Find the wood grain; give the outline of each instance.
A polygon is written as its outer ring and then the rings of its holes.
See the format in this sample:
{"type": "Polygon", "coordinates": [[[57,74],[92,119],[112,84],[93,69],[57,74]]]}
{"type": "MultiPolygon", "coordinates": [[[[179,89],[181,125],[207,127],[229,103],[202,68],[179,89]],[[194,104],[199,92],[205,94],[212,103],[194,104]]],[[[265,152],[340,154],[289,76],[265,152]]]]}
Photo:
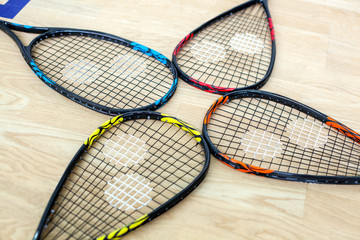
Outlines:
{"type": "MultiPolygon", "coordinates": [[[[359,239],[360,229],[360,186],[314,185],[273,180],[244,174],[231,169],[212,158],[209,174],[200,187],[181,203],[159,218],[130,234],[128,239],[283,239],[359,239]]],[[[87,136],[110,117],[85,108],[58,94],[41,82],[27,66],[13,41],[0,31],[0,142],[0,239],[31,239],[48,200],[66,166],[87,136]]],[[[360,2],[356,0],[334,0],[330,1],[298,0],[289,1],[269,0],[276,36],[277,56],[272,77],[262,89],[290,97],[304,103],[334,118],[360,132],[360,24],[360,2]]],[[[11,21],[38,26],[56,26],[89,29],[112,33],[142,44],[158,51],[170,58],[175,45],[189,32],[210,18],[242,2],[231,0],[216,1],[154,0],[115,1],[77,0],[40,0],[31,2],[11,21]]],[[[201,130],[203,116],[207,109],[218,96],[203,92],[181,81],[174,96],[160,111],[180,118],[201,130]]],[[[28,42],[34,36],[20,34],[22,40],[28,42]]]]}

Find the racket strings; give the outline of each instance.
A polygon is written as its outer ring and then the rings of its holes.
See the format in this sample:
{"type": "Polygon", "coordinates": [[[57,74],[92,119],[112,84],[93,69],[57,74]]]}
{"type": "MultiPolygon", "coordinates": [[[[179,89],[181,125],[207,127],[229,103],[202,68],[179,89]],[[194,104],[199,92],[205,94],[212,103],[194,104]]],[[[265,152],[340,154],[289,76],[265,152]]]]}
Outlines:
{"type": "Polygon", "coordinates": [[[269,134],[268,132],[259,130],[260,129],[257,129],[253,132],[248,133],[250,134],[244,134],[243,137],[241,141],[243,146],[244,146],[244,152],[247,153],[252,153],[254,158],[259,157],[262,159],[266,158],[264,157],[269,157],[274,158],[280,153],[282,149],[282,145],[280,139],[274,136],[274,134],[269,134]]]}
{"type": "MultiPolygon", "coordinates": [[[[244,55],[242,61],[237,62],[237,66],[240,70],[247,78],[246,85],[252,79],[258,76],[253,76],[254,74],[258,75],[260,71],[251,71],[254,65],[255,69],[261,70],[261,63],[260,59],[263,57],[262,52],[263,51],[249,52],[249,49],[243,47],[243,48],[239,50],[244,50],[245,53],[249,53],[244,55]],[[260,57],[256,57],[259,55],[260,53],[260,57]]],[[[254,24],[250,24],[243,30],[241,32],[246,32],[245,36],[238,34],[239,36],[234,35],[230,41],[230,43],[236,44],[235,46],[231,44],[232,48],[236,49],[237,45],[238,47],[241,42],[245,46],[253,44],[253,40],[257,41],[257,42],[262,44],[263,39],[258,39],[260,38],[256,36],[263,34],[258,32],[260,22],[254,19],[252,22],[254,24]],[[252,41],[244,41],[240,42],[239,37],[244,39],[242,40],[247,40],[252,39],[252,41]],[[252,30],[254,34],[246,33],[252,30]],[[257,26],[255,23],[259,23],[257,26]]],[[[268,64],[263,70],[267,70],[268,64]]],[[[240,32],[238,29],[237,32],[240,32]]],[[[251,18],[251,16],[248,17],[251,18]]],[[[269,60],[270,63],[270,57],[269,60]]]]}
{"type": "MultiPolygon", "coordinates": [[[[57,214],[57,221],[54,219],[52,219],[52,223],[57,229],[60,225],[62,229],[68,229],[65,231],[58,231],[57,234],[59,235],[68,234],[76,237],[76,232],[81,232],[81,234],[85,234],[87,230],[83,228],[85,221],[82,221],[83,218],[90,219],[91,217],[93,221],[95,217],[98,221],[99,225],[103,225],[102,221],[101,221],[104,215],[101,211],[97,211],[88,213],[83,211],[81,215],[76,214],[72,213],[77,209],[80,202],[85,205],[96,204],[99,209],[104,205],[98,205],[98,199],[98,198],[92,195],[92,198],[88,199],[84,199],[86,195],[84,194],[92,194],[92,191],[88,190],[84,191],[84,193],[79,195],[71,195],[75,192],[74,187],[82,188],[85,186],[80,185],[76,182],[70,180],[73,185],[72,189],[67,188],[69,197],[64,197],[63,200],[56,211],[61,211],[62,214],[57,214]],[[76,226],[77,231],[71,230],[72,226],[76,226]],[[72,208],[66,209],[66,204],[70,205],[72,208]],[[94,204],[94,199],[97,199],[97,200],[94,204]],[[67,203],[63,203],[66,199],[67,203]],[[77,223],[80,222],[80,224],[77,223]]],[[[89,181],[89,179],[85,179],[80,176],[75,174],[80,179],[83,181],[89,181]]],[[[103,230],[98,229],[98,224],[94,229],[98,232],[103,230]]],[[[111,220],[117,220],[111,216],[113,219],[111,220]]],[[[87,229],[91,230],[90,228],[87,229]]]]}
{"type": "MultiPolygon", "coordinates": [[[[156,142],[149,146],[153,148],[163,156],[163,163],[153,163],[159,171],[161,176],[166,175],[170,176],[175,169],[180,175],[188,175],[192,178],[195,178],[198,174],[196,169],[198,166],[197,164],[192,167],[187,166],[187,168],[184,167],[184,165],[188,164],[181,159],[187,159],[193,157],[196,159],[199,152],[193,148],[183,148],[191,144],[192,138],[187,138],[185,137],[188,133],[184,131],[180,132],[175,132],[171,133],[171,128],[161,127],[164,129],[168,129],[162,134],[168,135],[170,139],[165,139],[159,136],[156,142]],[[175,157],[180,165],[176,166],[175,165],[171,166],[171,172],[169,169],[170,165],[166,164],[170,159],[175,157]],[[182,139],[188,139],[188,141],[181,144],[178,143],[185,140],[182,139]],[[158,149],[156,145],[160,144],[162,147],[158,149]]],[[[145,138],[152,137],[146,132],[144,132],[144,135],[140,136],[145,138]]],[[[171,184],[175,185],[180,187],[177,182],[171,182],[171,184]]],[[[164,121],[163,125],[168,125],[164,121]]],[[[149,133],[156,134],[156,132],[151,132],[149,133]]],[[[169,179],[163,179],[169,182],[169,179]]],[[[180,182],[184,179],[180,178],[180,182]]],[[[186,182],[184,183],[188,184],[191,182],[186,182]]]]}
{"type": "Polygon", "coordinates": [[[289,138],[293,140],[295,144],[296,144],[305,148],[309,148],[307,147],[313,148],[321,146],[326,143],[327,139],[328,139],[327,134],[323,125],[317,122],[306,119],[297,119],[297,120],[290,122],[287,127],[286,131],[290,134],[289,138]],[[315,138],[309,137],[310,136],[315,136],[315,138]]]}
{"type": "MultiPolygon", "coordinates": [[[[125,95],[115,103],[117,105],[124,101],[127,102],[135,102],[133,103],[140,102],[134,107],[139,107],[142,99],[148,104],[150,104],[156,100],[162,98],[165,92],[158,92],[156,91],[152,92],[152,89],[166,89],[164,84],[160,81],[157,81],[145,83],[144,81],[127,81],[125,86],[120,81],[114,90],[119,87],[126,88],[130,88],[131,90],[130,84],[136,89],[141,89],[141,91],[136,94],[131,94],[125,95]],[[151,94],[155,96],[149,101],[146,97],[151,94]]],[[[141,61],[141,55],[136,59],[138,67],[136,68],[138,72],[135,76],[134,73],[135,68],[129,69],[135,63],[130,63],[129,67],[126,70],[128,75],[131,72],[131,79],[137,79],[140,75],[144,75],[144,79],[163,79],[169,76],[163,76],[162,70],[153,70],[153,72],[148,72],[144,71],[148,68],[148,65],[141,61]],[[140,70],[137,68],[141,68],[140,70]]],[[[130,57],[127,55],[127,61],[130,62],[130,57]]],[[[152,64],[156,64],[156,60],[152,60],[152,64]]]]}
{"type": "Polygon", "coordinates": [[[256,81],[250,81],[254,79],[259,79],[259,73],[265,74],[268,68],[267,63],[262,70],[261,61],[262,58],[268,58],[268,62],[270,63],[271,55],[263,55],[263,50],[265,47],[264,43],[265,43],[268,37],[268,28],[261,25],[264,24],[263,19],[266,15],[264,9],[260,7],[255,8],[256,5],[253,5],[249,12],[245,11],[244,13],[245,19],[244,23],[238,25],[234,32],[237,32],[232,37],[230,41],[230,46],[238,52],[243,52],[245,53],[242,60],[237,63],[238,69],[246,76],[246,80],[245,85],[250,85],[256,83],[256,81]],[[240,29],[240,25],[244,25],[246,27],[244,29],[240,29]],[[251,71],[253,66],[259,71],[251,71]],[[255,11],[255,12],[252,16],[250,13],[255,11]],[[263,16],[259,20],[259,16],[263,16]],[[246,24],[247,21],[250,24],[246,24]]]}
{"type": "MultiPolygon", "coordinates": [[[[91,214],[92,216],[92,218],[96,218],[98,221],[99,222],[105,221],[105,219],[101,218],[99,218],[99,213],[94,213],[96,214],[91,214]]],[[[111,214],[109,211],[108,215],[109,214],[112,219],[111,219],[107,221],[112,221],[117,220],[112,218],[115,218],[110,215],[113,215],[114,213],[111,214]]],[[[73,225],[78,225],[77,222],[76,222],[69,220],[69,224],[70,223],[73,225]]],[[[81,229],[80,230],[80,232],[82,228],[85,223],[85,222],[77,228],[81,229]]],[[[103,207],[104,204],[100,205],[100,207],[97,203],[97,206],[99,206],[99,209],[103,207]]],[[[93,230],[96,232],[99,232],[98,229],[93,230]]],[[[98,212],[102,213],[100,211],[100,210],[98,212]]],[[[87,218],[89,218],[88,215],[87,218]]],[[[61,218],[60,220],[62,220],[61,218]]],[[[105,217],[105,214],[104,215],[105,217]]]]}
{"type": "MultiPolygon", "coordinates": [[[[253,123],[255,121],[252,119],[247,120],[253,123]]],[[[243,130],[244,132],[248,131],[248,128],[247,128],[243,130]]],[[[348,153],[347,155],[345,154],[341,156],[343,157],[349,155],[348,153]]],[[[240,144],[242,142],[240,141],[236,142],[240,144]]],[[[256,126],[252,126],[256,128],[259,126],[257,125],[256,126]]],[[[282,128],[283,129],[286,127],[283,125],[282,128]]],[[[260,111],[263,113],[264,113],[264,111],[260,111]]],[[[218,133],[220,132],[222,131],[218,131],[218,133]]],[[[255,122],[257,122],[256,120],[255,122]]],[[[238,130],[237,132],[239,132],[238,130]]]]}
{"type": "MultiPolygon", "coordinates": [[[[54,73],[61,77],[63,75],[73,72],[73,75],[75,75],[82,69],[75,69],[75,71],[70,71],[73,69],[66,69],[66,66],[71,65],[76,65],[76,62],[80,61],[85,62],[82,58],[87,57],[87,61],[93,61],[98,56],[99,52],[94,57],[93,55],[96,51],[89,53],[89,56],[82,56],[84,51],[78,51],[86,45],[85,52],[88,50],[93,48],[95,43],[90,41],[87,38],[68,37],[64,38],[56,38],[50,39],[53,41],[41,41],[41,47],[45,46],[48,48],[43,51],[40,47],[40,49],[34,48],[33,55],[34,53],[34,57],[38,54],[37,58],[45,63],[49,63],[53,65],[53,68],[47,70],[46,68],[43,70],[45,74],[54,73]],[[71,56],[76,56],[76,54],[80,54],[80,60],[76,60],[73,62],[73,57],[71,56]],[[47,55],[50,57],[47,59],[39,59],[43,55],[47,55]],[[58,63],[62,63],[64,65],[58,68],[58,63]],[[57,61],[59,57],[58,56],[62,57],[61,61],[57,61]],[[51,54],[48,53],[52,50],[51,54]],[[52,62],[48,60],[52,60],[52,62]]],[[[73,84],[77,81],[65,81],[60,84],[59,85],[78,94],[82,94],[89,86],[87,85],[83,85],[73,84]]],[[[111,51],[108,51],[101,46],[97,47],[102,51],[106,51],[109,55],[111,51]]],[[[89,90],[91,97],[91,93],[97,88],[93,88],[89,90]]],[[[95,73],[90,73],[90,75],[100,75],[95,73]]],[[[96,98],[95,95],[92,99],[96,98]]],[[[74,80],[73,78],[68,80],[74,80]]],[[[96,65],[95,61],[93,64],[96,65]]]]}
{"type": "MultiPolygon", "coordinates": [[[[105,231],[108,227],[108,223],[107,225],[106,222],[119,221],[119,219],[123,220],[126,218],[125,216],[129,217],[129,214],[125,212],[122,218],[113,214],[116,214],[116,208],[109,209],[106,213],[100,209],[105,209],[111,202],[108,201],[105,188],[100,191],[104,191],[104,195],[106,202],[101,199],[94,197],[87,201],[83,201],[84,195],[78,197],[82,204],[87,204],[98,209],[93,212],[88,213],[84,211],[88,211],[88,209],[83,210],[83,212],[80,216],[74,214],[70,220],[69,215],[59,218],[59,224],[62,225],[67,224],[68,229],[64,232],[59,232],[60,235],[70,233],[72,237],[80,233],[82,237],[87,236],[93,236],[97,233],[105,231]],[[96,227],[89,227],[88,224],[96,221],[96,227]],[[71,230],[71,226],[77,226],[75,230],[71,230]],[[82,220],[87,218],[87,221],[82,220]],[[85,228],[88,231],[84,231],[85,228]]],[[[70,203],[74,203],[73,198],[69,198],[71,199],[67,199],[70,203]]],[[[106,231],[110,231],[110,229],[106,231]]]]}
{"type": "Polygon", "coordinates": [[[243,10],[226,16],[205,28],[198,33],[183,46],[176,57],[177,64],[186,74],[204,83],[216,86],[232,88],[242,87],[251,85],[262,79],[267,72],[271,61],[271,44],[268,20],[264,9],[261,4],[255,4],[243,10]],[[253,50],[256,46],[257,52],[253,50]],[[250,48],[245,46],[251,46],[250,48]]]}
{"type": "Polygon", "coordinates": [[[210,139],[219,150],[232,158],[252,165],[279,171],[295,173],[318,175],[347,176],[355,176],[360,174],[360,145],[336,130],[306,114],[295,109],[276,102],[263,99],[253,98],[249,99],[245,98],[239,100],[234,100],[218,108],[211,116],[208,128],[210,139]],[[275,154],[270,156],[266,153],[270,152],[275,154]]]}
{"type": "MultiPolygon", "coordinates": [[[[113,96],[110,100],[114,100],[113,104],[118,105],[123,102],[139,103],[133,108],[139,107],[142,100],[147,104],[150,104],[154,101],[161,98],[165,92],[160,92],[154,91],[152,94],[151,89],[166,89],[161,81],[148,82],[147,85],[143,82],[134,80],[141,74],[143,74],[146,80],[152,73],[144,73],[148,66],[145,61],[142,61],[143,54],[139,54],[138,52],[134,52],[132,57],[130,53],[125,53],[126,58],[122,66],[125,66],[123,71],[118,67],[116,70],[117,75],[112,72],[114,63],[110,69],[111,78],[118,77],[117,74],[122,77],[122,79],[131,79],[131,81],[122,81],[114,82],[109,89],[110,95],[113,96]],[[135,69],[129,69],[133,64],[133,62],[137,62],[138,65],[142,68],[137,75],[129,75],[132,77],[128,78],[123,78],[130,76],[128,75],[123,75],[122,72],[128,73],[133,71],[135,69]],[[117,89],[141,89],[135,94],[129,94],[119,95],[122,93],[117,89]],[[155,98],[147,99],[147,95],[150,95],[153,94],[155,98]],[[119,96],[120,99],[114,98],[119,96]]],[[[147,60],[150,61],[150,66],[158,63],[155,59],[151,59],[147,56],[147,60]]],[[[154,70],[157,75],[151,77],[151,79],[155,79],[159,78],[158,73],[154,70]]],[[[104,80],[101,84],[105,84],[104,80]]],[[[105,95],[103,99],[105,102],[105,95]]],[[[110,60],[114,62],[114,59],[110,60]]],[[[165,78],[169,76],[163,76],[165,78]]],[[[109,100],[107,103],[110,104],[109,100]]],[[[118,56],[114,57],[117,58],[118,56]]],[[[129,51],[129,49],[126,50],[129,51]]]]}
{"type": "MultiPolygon", "coordinates": [[[[77,224],[79,223],[81,218],[91,218],[92,220],[96,219],[99,224],[95,226],[95,230],[98,232],[103,230],[101,229],[107,226],[101,222],[102,218],[101,213],[93,212],[95,213],[89,212],[85,214],[83,213],[79,215],[75,206],[80,204],[85,205],[93,205],[93,202],[98,199],[95,197],[87,199],[84,195],[92,192],[86,189],[83,194],[72,196],[59,194],[59,198],[63,200],[63,201],[67,201],[69,205],[74,203],[74,206],[68,206],[66,207],[62,204],[55,203],[57,208],[55,211],[61,210],[64,215],[57,215],[53,217],[51,225],[49,224],[50,228],[51,227],[61,228],[56,233],[49,231],[44,237],[50,236],[51,239],[56,239],[62,236],[71,236],[77,239],[80,235],[79,234],[83,235],[87,234],[87,228],[83,229],[84,223],[77,224]]],[[[82,186],[72,181],[71,182],[76,188],[81,188],[82,186]]],[[[64,187],[66,191],[70,192],[75,189],[71,189],[64,187]]],[[[86,179],[82,179],[83,182],[86,179]]],[[[114,217],[113,220],[117,220],[114,217]]]]}
{"type": "Polygon", "coordinates": [[[153,190],[149,185],[151,183],[139,175],[134,176],[134,173],[129,175],[124,175],[119,178],[115,178],[108,182],[109,187],[104,193],[107,197],[106,199],[110,205],[119,209],[125,209],[125,211],[131,209],[135,210],[147,205],[151,200],[148,194],[153,190]],[[133,187],[132,191],[128,192],[127,189],[133,187]],[[134,207],[139,204],[141,206],[134,207]],[[135,185],[134,187],[131,185],[135,185]]]}
{"type": "Polygon", "coordinates": [[[136,108],[151,104],[163,97],[168,92],[172,85],[173,81],[173,76],[171,70],[155,59],[131,48],[111,41],[103,40],[88,36],[59,36],[53,37],[45,38],[32,46],[32,54],[35,62],[41,71],[49,78],[65,89],[83,98],[92,102],[106,107],[115,108],[136,108]]]}
{"type": "MultiPolygon", "coordinates": [[[[79,225],[78,222],[84,218],[89,219],[97,219],[98,224],[95,228],[96,231],[102,231],[102,228],[107,227],[101,221],[103,213],[101,211],[93,212],[88,212],[84,211],[80,212],[77,209],[79,205],[88,205],[93,206],[98,203],[99,197],[92,193],[103,189],[97,185],[91,185],[91,176],[95,173],[79,166],[76,166],[82,169],[82,173],[72,172],[73,178],[75,177],[76,181],[71,178],[68,178],[68,185],[72,186],[63,185],[63,191],[59,193],[59,197],[55,203],[57,207],[54,207],[53,213],[57,211],[63,214],[57,214],[51,221],[54,227],[60,227],[61,230],[56,233],[56,235],[51,235],[51,239],[55,239],[60,236],[67,235],[77,238],[77,234],[87,234],[87,230],[83,228],[84,222],[79,225]],[[87,187],[84,186],[87,182],[87,187]]],[[[50,234],[54,232],[50,231],[47,233],[50,234]]],[[[98,206],[100,210],[102,206],[98,206]]],[[[110,216],[115,220],[115,217],[110,216]]]]}
{"type": "MultiPolygon", "coordinates": [[[[205,80],[206,83],[211,82],[211,76],[215,75],[218,73],[215,71],[224,72],[225,75],[230,73],[231,69],[226,69],[225,65],[220,65],[218,61],[217,60],[214,68],[210,67],[209,70],[209,74],[207,78],[205,80]]],[[[220,78],[219,77],[220,81],[216,82],[216,85],[221,86],[225,86],[230,87],[230,83],[231,83],[234,77],[232,73],[229,81],[228,79],[224,78],[220,78]]],[[[222,46],[226,44],[224,41],[228,41],[229,37],[230,37],[231,31],[226,31],[228,32],[224,32],[222,40],[217,42],[222,46]]],[[[229,57],[230,60],[228,60],[230,65],[235,65],[237,69],[239,66],[239,62],[237,63],[235,62],[235,58],[230,59],[232,58],[229,57]]],[[[232,29],[232,28],[236,28],[236,21],[233,21],[229,28],[232,29]]],[[[216,36],[213,36],[211,40],[214,41],[214,40],[216,41],[217,40],[213,38],[216,36]]],[[[226,25],[224,25],[225,30],[226,29],[226,25]]],[[[214,83],[211,85],[215,85],[215,81],[214,83]]]]}
{"type": "Polygon", "coordinates": [[[128,224],[163,204],[189,185],[198,175],[201,171],[205,162],[205,158],[203,150],[190,134],[174,125],[164,122],[149,119],[122,122],[121,127],[114,126],[100,138],[94,144],[81,158],[73,169],[57,198],[51,214],[48,218],[48,226],[44,235],[49,239],[63,238],[68,239],[84,239],[96,237],[128,224]],[[135,164],[127,166],[112,163],[106,160],[102,152],[106,147],[106,142],[124,133],[135,137],[146,143],[150,156],[146,160],[142,160],[135,164]]]}
{"type": "MultiPolygon", "coordinates": [[[[76,171],[72,171],[73,176],[76,176],[77,181],[74,181],[70,178],[67,179],[72,183],[72,188],[68,188],[64,186],[68,191],[63,201],[61,201],[58,207],[58,211],[62,213],[57,215],[58,217],[57,221],[52,220],[54,227],[63,226],[62,230],[66,229],[66,231],[58,231],[56,236],[60,236],[69,234],[71,236],[77,236],[77,234],[81,234],[83,236],[90,236],[105,230],[108,224],[104,221],[118,221],[130,216],[129,213],[123,212],[123,216],[120,220],[120,216],[115,216],[115,212],[113,208],[106,212],[102,210],[108,205],[97,196],[93,194],[94,189],[99,192],[103,190],[103,187],[98,184],[94,184],[94,180],[90,179],[96,174],[99,178],[112,174],[110,173],[115,169],[111,167],[107,170],[104,168],[100,170],[98,165],[94,166],[93,162],[89,162],[88,166],[84,167],[77,165],[81,170],[79,175],[76,171]],[[80,203],[98,207],[94,212],[84,211],[83,210],[80,216],[71,213],[76,210],[80,203]],[[78,189],[84,188],[84,184],[78,184],[79,180],[82,182],[88,183],[88,185],[93,187],[93,189],[86,188],[79,196],[78,189]],[[87,231],[85,232],[84,228],[89,220],[89,222],[96,220],[96,227],[86,227],[87,231]],[[91,194],[92,198],[85,199],[87,194],[91,194]],[[72,230],[72,226],[77,226],[76,230],[72,230]],[[67,205],[71,205],[69,209],[65,209],[67,205]],[[84,178],[83,175],[89,176],[84,178]],[[87,218],[87,221],[82,220],[87,218]]],[[[92,159],[96,159],[96,157],[92,155],[92,159]]],[[[82,160],[87,161],[83,157],[82,160]]],[[[96,151],[100,151],[98,148],[96,151]]],[[[87,154],[91,154],[88,151],[87,154]]],[[[56,240],[56,237],[52,238],[56,240]]]]}
{"type": "Polygon", "coordinates": [[[105,158],[111,163],[115,165],[119,164],[124,166],[128,166],[133,164],[137,164],[140,161],[144,159],[147,152],[148,147],[147,147],[145,142],[138,138],[132,135],[128,134],[124,134],[122,135],[116,135],[116,138],[107,140],[104,146],[103,153],[105,158]]]}

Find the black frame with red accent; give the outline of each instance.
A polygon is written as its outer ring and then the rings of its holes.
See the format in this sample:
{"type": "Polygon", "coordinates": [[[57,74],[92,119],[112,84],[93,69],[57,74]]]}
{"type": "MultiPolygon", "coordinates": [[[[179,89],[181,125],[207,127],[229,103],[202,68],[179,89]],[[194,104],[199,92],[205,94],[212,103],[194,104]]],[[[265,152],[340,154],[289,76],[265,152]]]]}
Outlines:
{"type": "Polygon", "coordinates": [[[276,53],[275,35],[274,28],[271,16],[269,11],[268,6],[267,0],[250,0],[225,12],[206,22],[194,30],[185,37],[179,43],[175,48],[173,52],[172,59],[173,64],[177,70],[179,77],[189,84],[199,89],[203,90],[207,92],[219,94],[224,95],[230,92],[241,90],[254,89],[258,89],[265,85],[269,78],[271,74],[274,65],[276,53]],[[177,64],[176,57],[182,47],[188,41],[195,35],[200,32],[204,28],[222,18],[227,15],[240,11],[256,3],[260,3],[263,5],[264,9],[269,21],[269,25],[272,43],[272,50],[270,64],[268,70],[262,79],[256,83],[252,85],[244,87],[238,88],[226,88],[212,85],[205,83],[193,78],[185,73],[177,64]]]}
{"type": "Polygon", "coordinates": [[[207,143],[211,153],[219,160],[226,165],[236,170],[243,172],[266,177],[284,180],[312,183],[335,184],[360,184],[360,177],[319,176],[306,174],[297,174],[271,170],[254,166],[244,163],[239,160],[235,160],[224,154],[212,143],[207,130],[207,126],[213,112],[220,106],[234,99],[243,98],[262,98],[277,102],[298,110],[298,111],[303,112],[319,120],[350,138],[360,144],[360,134],[341,123],[326,115],[308,106],[286,97],[273,93],[257,90],[244,90],[230,93],[217,99],[208,110],[204,118],[202,132],[203,137],[207,143]]]}

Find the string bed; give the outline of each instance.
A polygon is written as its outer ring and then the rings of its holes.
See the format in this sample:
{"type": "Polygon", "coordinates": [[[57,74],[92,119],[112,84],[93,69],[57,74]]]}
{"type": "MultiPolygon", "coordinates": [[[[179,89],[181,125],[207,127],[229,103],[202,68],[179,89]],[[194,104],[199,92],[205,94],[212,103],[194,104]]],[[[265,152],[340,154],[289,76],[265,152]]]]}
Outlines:
{"type": "Polygon", "coordinates": [[[47,218],[46,228],[42,233],[41,239],[92,239],[109,233],[128,224],[153,211],[186,188],[203,170],[206,159],[202,145],[196,141],[192,135],[177,126],[162,121],[150,119],[127,120],[109,129],[85,152],[81,156],[69,175],[65,183],[62,187],[52,208],[51,213],[47,218]]]}
{"type": "Polygon", "coordinates": [[[208,134],[212,142],[220,152],[236,160],[250,165],[272,170],[296,174],[303,174],[321,176],[342,176],[351,177],[360,175],[360,144],[323,122],[305,113],[276,101],[262,98],[242,98],[232,100],[225,104],[218,107],[212,114],[207,127],[208,134]]]}
{"type": "Polygon", "coordinates": [[[132,48],[115,42],[89,36],[72,35],[70,36],[59,36],[42,39],[32,47],[32,56],[36,64],[43,73],[49,78],[65,89],[83,98],[92,102],[109,108],[118,109],[132,109],[146,106],[155,102],[164,96],[170,89],[174,81],[172,73],[167,66],[163,64],[154,58],[132,48]]]}
{"type": "Polygon", "coordinates": [[[254,5],[234,13],[225,16],[206,27],[196,34],[181,48],[176,57],[177,64],[182,71],[189,76],[201,82],[215,86],[230,88],[240,88],[253,85],[263,79],[267,72],[271,61],[272,53],[272,44],[269,27],[269,21],[262,4],[254,4],[254,5]]]}

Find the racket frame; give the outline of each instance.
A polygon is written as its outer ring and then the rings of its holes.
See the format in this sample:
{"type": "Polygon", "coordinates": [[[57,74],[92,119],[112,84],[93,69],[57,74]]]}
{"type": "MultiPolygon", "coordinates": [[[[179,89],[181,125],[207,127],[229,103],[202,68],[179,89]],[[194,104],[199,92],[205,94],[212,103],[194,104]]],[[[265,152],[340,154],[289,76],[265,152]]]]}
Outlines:
{"type": "Polygon", "coordinates": [[[324,123],[360,144],[360,135],[351,129],[330,117],[306,105],[286,97],[273,93],[257,90],[243,90],[241,91],[233,92],[221,97],[214,102],[208,110],[204,118],[202,132],[204,138],[207,143],[211,153],[219,160],[226,165],[236,170],[243,172],[266,177],[284,180],[313,183],[340,184],[360,184],[360,176],[351,177],[343,176],[327,176],[289,173],[267,169],[247,164],[241,161],[241,159],[234,159],[221,152],[212,142],[208,133],[207,126],[211,120],[211,116],[219,106],[223,105],[235,99],[248,98],[258,98],[265,99],[279,103],[307,114],[312,117],[324,123]]]}
{"type": "Polygon", "coordinates": [[[12,38],[18,46],[26,62],[35,74],[47,85],[64,96],[86,107],[101,113],[114,116],[119,114],[131,111],[154,110],[158,109],[168,102],[173,95],[177,87],[178,79],[176,70],[171,61],[167,58],[158,52],[140,44],[128,40],[114,35],[97,31],[77,29],[67,28],[53,28],[37,27],[13,23],[0,20],[0,29],[12,38]],[[145,106],[134,109],[117,109],[101,105],[88,100],[64,88],[46,76],[35,63],[32,57],[31,52],[32,47],[43,39],[56,36],[86,36],[119,44],[133,49],[154,58],[166,66],[170,71],[173,78],[173,82],[167,93],[164,96],[153,103],[145,106]],[[24,45],[15,33],[11,30],[19,31],[29,33],[40,34],[32,40],[28,46],[24,45]]]}
{"type": "Polygon", "coordinates": [[[199,132],[186,123],[176,118],[159,112],[143,111],[135,111],[133,112],[128,112],[114,117],[104,123],[91,134],[77,152],[67,167],[57,185],[45,209],[33,238],[33,240],[40,240],[41,234],[45,226],[52,208],[63,186],[75,165],[76,165],[81,156],[90,148],[95,141],[109,129],[126,121],[138,119],[151,119],[164,121],[169,124],[173,124],[192,135],[197,142],[202,145],[204,151],[205,163],[199,175],[185,188],[166,202],[166,203],[158,207],[150,213],[146,214],[130,224],[122,227],[105,236],[100,236],[95,240],[104,240],[117,239],[123,236],[141,226],[151,221],[170,209],[182,200],[194,190],[204,179],[208,171],[210,163],[210,151],[205,141],[199,132]]]}
{"type": "Polygon", "coordinates": [[[184,38],[178,44],[175,48],[172,55],[172,61],[174,65],[177,70],[179,77],[189,84],[197,88],[207,92],[224,95],[230,92],[240,90],[254,89],[258,89],[265,85],[269,78],[273,69],[276,55],[276,49],[274,28],[271,16],[269,10],[267,0],[250,0],[227,11],[206,22],[192,31],[184,38]],[[224,87],[216,86],[202,82],[186,74],[179,66],[177,62],[176,57],[179,52],[184,45],[198,33],[208,26],[228,15],[235,13],[244,9],[260,2],[263,6],[269,22],[269,26],[272,44],[272,49],[271,58],[268,70],[262,79],[256,83],[252,85],[247,86],[238,88],[228,88],[224,87]]]}

